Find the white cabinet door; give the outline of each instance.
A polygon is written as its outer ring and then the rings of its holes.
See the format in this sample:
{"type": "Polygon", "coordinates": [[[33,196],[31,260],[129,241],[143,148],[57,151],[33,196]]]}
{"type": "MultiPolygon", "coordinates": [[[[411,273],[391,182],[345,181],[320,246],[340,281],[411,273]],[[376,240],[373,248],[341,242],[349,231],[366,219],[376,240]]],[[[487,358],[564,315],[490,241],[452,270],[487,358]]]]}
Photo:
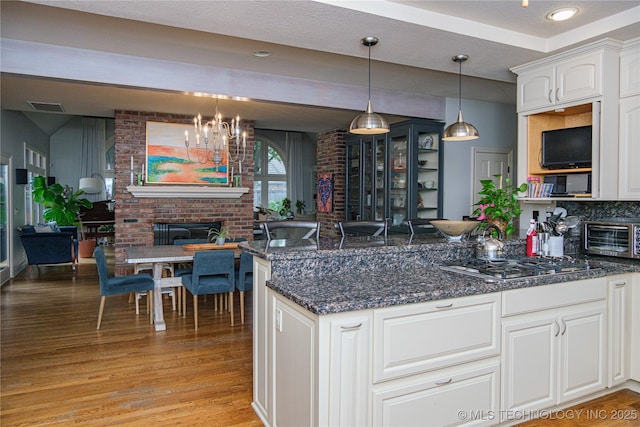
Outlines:
{"type": "Polygon", "coordinates": [[[602,302],[582,307],[571,313],[562,315],[558,320],[561,330],[559,336],[560,341],[559,352],[560,360],[558,364],[559,393],[557,403],[562,403],[604,389],[606,385],[606,368],[607,364],[606,353],[606,302],[602,302]]]}
{"type": "Polygon", "coordinates": [[[630,339],[629,328],[630,324],[631,282],[631,276],[619,276],[608,280],[608,360],[607,385],[610,387],[625,382],[629,374],[629,363],[630,339]]]}
{"type": "Polygon", "coordinates": [[[530,72],[523,73],[518,76],[518,112],[525,111],[552,106],[555,104],[554,94],[555,90],[555,66],[545,66],[530,72]]]}
{"type": "Polygon", "coordinates": [[[566,401],[580,397],[605,388],[606,348],[606,301],[602,300],[597,302],[575,305],[570,307],[516,316],[503,320],[502,381],[502,411],[536,410],[547,408],[566,401]]]}
{"type": "Polygon", "coordinates": [[[273,328],[270,332],[273,336],[273,412],[271,418],[273,422],[272,427],[292,427],[317,425],[315,418],[318,409],[315,403],[316,395],[315,391],[317,351],[315,346],[316,338],[316,322],[294,304],[276,294],[272,291],[268,291],[268,295],[273,299],[274,315],[273,328]]]}
{"type": "Polygon", "coordinates": [[[629,96],[640,95],[640,42],[635,41],[624,48],[620,55],[620,96],[621,98],[629,96]]]}
{"type": "Polygon", "coordinates": [[[578,56],[559,62],[556,69],[556,85],[553,97],[556,104],[560,104],[593,97],[598,96],[602,94],[602,52],[599,51],[578,56]]]}
{"type": "MultiPolygon", "coordinates": [[[[328,372],[328,382],[326,392],[327,405],[328,409],[326,423],[321,413],[319,425],[337,426],[362,426],[369,425],[369,397],[370,391],[369,387],[371,379],[370,346],[371,322],[370,311],[362,312],[348,313],[348,316],[329,316],[328,326],[329,340],[324,348],[329,365],[326,371],[321,365],[319,372],[328,372]]],[[[320,318],[321,328],[325,326],[324,318],[320,318]]],[[[322,401],[319,405],[321,412],[325,406],[322,401]]],[[[319,393],[323,395],[322,388],[319,393]]]]}
{"type": "Polygon", "coordinates": [[[630,308],[631,319],[630,328],[630,369],[629,378],[640,382],[640,273],[634,273],[632,279],[632,283],[630,299],[631,299],[630,308]]]}
{"type": "Polygon", "coordinates": [[[620,200],[640,200],[640,168],[638,167],[640,156],[640,96],[638,95],[621,99],[619,105],[619,185],[618,196],[620,200]]]}
{"type": "Polygon", "coordinates": [[[252,406],[258,415],[266,425],[272,425],[271,415],[271,377],[272,371],[271,367],[272,361],[270,348],[272,344],[269,340],[271,336],[271,310],[269,306],[270,302],[267,296],[266,282],[271,276],[271,262],[254,255],[253,314],[253,401],[252,406]]]}
{"type": "Polygon", "coordinates": [[[556,366],[559,341],[557,337],[560,331],[556,313],[542,315],[527,315],[519,316],[503,321],[502,354],[502,387],[502,411],[510,411],[541,409],[555,405],[556,399],[556,366]]]}
{"type": "Polygon", "coordinates": [[[499,379],[500,371],[499,360],[490,359],[432,372],[426,375],[393,381],[374,386],[373,395],[373,426],[403,427],[492,425],[497,424],[499,416],[499,379]]]}

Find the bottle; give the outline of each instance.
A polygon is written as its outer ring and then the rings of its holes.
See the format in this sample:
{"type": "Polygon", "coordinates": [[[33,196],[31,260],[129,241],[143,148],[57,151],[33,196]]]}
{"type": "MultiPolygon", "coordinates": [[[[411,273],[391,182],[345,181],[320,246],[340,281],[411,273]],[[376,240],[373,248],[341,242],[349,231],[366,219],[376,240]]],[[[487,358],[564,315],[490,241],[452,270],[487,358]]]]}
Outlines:
{"type": "Polygon", "coordinates": [[[538,241],[536,229],[536,223],[535,219],[531,219],[529,227],[526,234],[526,256],[533,257],[537,255],[538,250],[537,245],[538,247],[538,241]]]}

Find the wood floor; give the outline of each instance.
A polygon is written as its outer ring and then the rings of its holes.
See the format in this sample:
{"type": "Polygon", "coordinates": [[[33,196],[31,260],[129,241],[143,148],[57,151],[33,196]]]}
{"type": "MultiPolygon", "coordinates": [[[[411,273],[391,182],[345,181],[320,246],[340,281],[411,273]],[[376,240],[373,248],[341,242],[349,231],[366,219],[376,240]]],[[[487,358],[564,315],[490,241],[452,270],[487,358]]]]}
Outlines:
{"type": "MultiPolygon", "coordinates": [[[[144,300],[139,317],[126,295],[108,297],[101,329],[96,330],[99,295],[96,267],[92,260],[83,260],[74,274],[69,265],[34,268],[29,274],[23,273],[1,288],[0,323],[1,330],[0,425],[4,427],[27,426],[178,426],[263,426],[250,405],[252,397],[252,318],[250,309],[246,310],[247,323],[240,325],[238,296],[235,300],[236,325],[231,327],[228,313],[220,314],[210,309],[212,300],[200,304],[199,331],[194,331],[190,296],[188,300],[188,316],[184,319],[171,310],[170,300],[165,300],[166,331],[156,333],[144,312],[144,300]]],[[[570,409],[572,418],[535,420],[520,425],[524,427],[553,426],[640,426],[640,394],[624,390],[570,409]],[[628,415],[626,420],[614,420],[615,415],[628,415]]],[[[252,303],[249,292],[247,307],[252,303]]]]}
{"type": "Polygon", "coordinates": [[[95,263],[84,260],[73,274],[70,265],[34,268],[29,274],[23,273],[1,288],[0,324],[1,328],[0,426],[106,426],[125,425],[148,426],[263,426],[250,405],[252,398],[252,310],[247,310],[246,324],[240,324],[238,295],[236,295],[235,326],[231,327],[229,313],[219,314],[211,310],[212,298],[200,303],[199,330],[194,332],[191,303],[186,318],[179,317],[171,308],[170,300],[165,301],[166,331],[156,333],[145,313],[146,298],[142,301],[141,314],[136,317],[135,308],[126,295],[108,297],[100,331],[95,330],[100,297],[95,263]]]}

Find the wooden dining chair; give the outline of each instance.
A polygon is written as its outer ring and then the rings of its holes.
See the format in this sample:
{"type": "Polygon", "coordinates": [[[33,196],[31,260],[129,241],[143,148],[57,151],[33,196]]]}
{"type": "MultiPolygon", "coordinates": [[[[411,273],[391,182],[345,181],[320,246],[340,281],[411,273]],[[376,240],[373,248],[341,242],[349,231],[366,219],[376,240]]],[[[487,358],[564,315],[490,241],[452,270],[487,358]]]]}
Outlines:
{"type": "Polygon", "coordinates": [[[320,224],[319,222],[310,221],[288,220],[282,220],[278,221],[267,221],[261,224],[266,234],[267,240],[278,239],[312,239],[319,240],[320,224]]]}
{"type": "Polygon", "coordinates": [[[154,281],[152,276],[146,273],[142,273],[122,276],[112,277],[109,274],[107,261],[102,246],[97,246],[94,251],[94,257],[96,261],[99,279],[101,300],[98,317],[97,329],[100,329],[101,321],[107,296],[121,294],[126,294],[134,292],[148,292],[149,297],[147,303],[149,307],[150,317],[150,323],[153,324],[153,305],[152,301],[154,286],[154,281]]]}
{"type": "Polygon", "coordinates": [[[388,228],[387,221],[349,221],[345,222],[340,222],[335,225],[340,231],[342,237],[349,236],[370,236],[375,237],[380,236],[387,237],[388,228]]]}
{"type": "Polygon", "coordinates": [[[193,296],[194,322],[196,331],[198,328],[198,296],[212,294],[227,294],[229,310],[231,315],[231,326],[234,326],[233,299],[233,294],[235,287],[235,268],[234,264],[235,252],[232,250],[214,250],[212,251],[199,251],[194,254],[192,273],[181,276],[181,280],[183,285],[193,296]]]}

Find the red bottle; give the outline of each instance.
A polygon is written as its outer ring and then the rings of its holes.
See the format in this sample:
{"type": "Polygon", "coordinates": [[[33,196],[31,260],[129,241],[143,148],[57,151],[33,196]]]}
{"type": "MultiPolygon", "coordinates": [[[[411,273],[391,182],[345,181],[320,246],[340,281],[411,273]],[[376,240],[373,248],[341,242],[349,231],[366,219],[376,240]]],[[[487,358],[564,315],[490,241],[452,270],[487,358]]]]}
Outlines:
{"type": "Polygon", "coordinates": [[[538,242],[537,233],[535,229],[536,227],[536,221],[531,218],[529,228],[526,235],[526,256],[533,257],[537,256],[538,248],[538,242]]]}

